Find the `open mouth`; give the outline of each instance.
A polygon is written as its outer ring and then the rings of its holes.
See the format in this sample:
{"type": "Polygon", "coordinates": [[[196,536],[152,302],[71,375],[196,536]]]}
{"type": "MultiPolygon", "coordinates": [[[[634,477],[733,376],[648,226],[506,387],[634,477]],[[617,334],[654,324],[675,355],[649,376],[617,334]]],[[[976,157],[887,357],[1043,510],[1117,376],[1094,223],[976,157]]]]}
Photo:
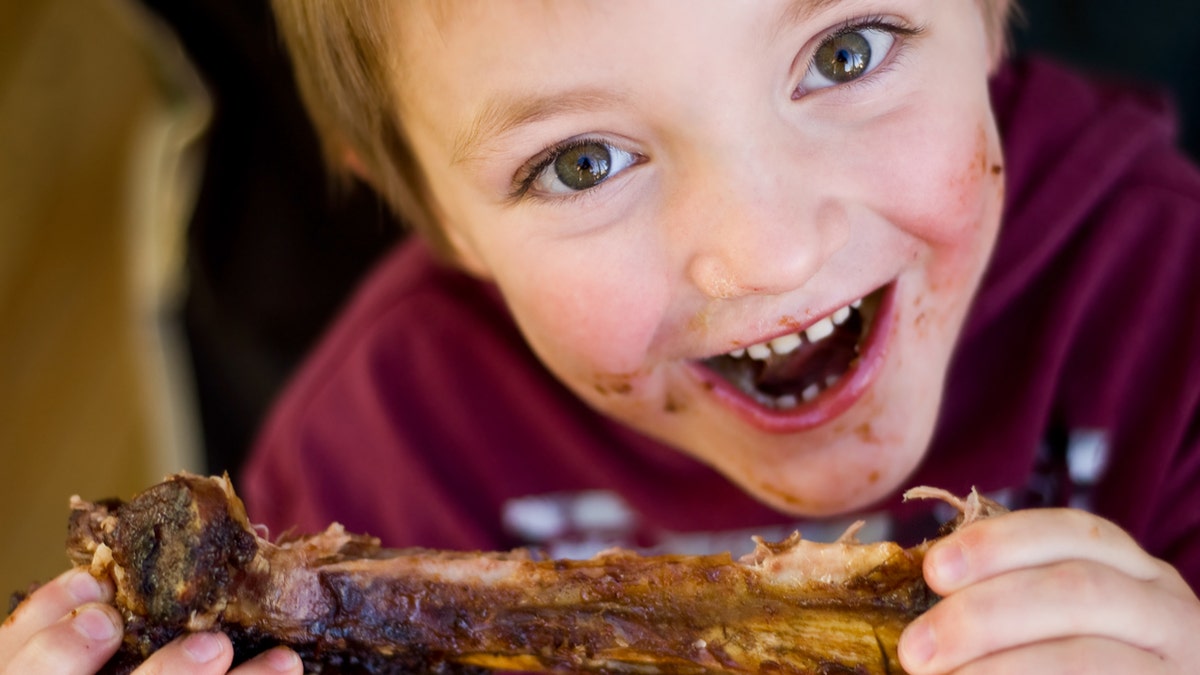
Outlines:
{"type": "Polygon", "coordinates": [[[762,406],[783,411],[790,410],[815,399],[847,376],[858,364],[885,293],[885,287],[834,311],[803,330],[702,360],[702,364],[762,406]]]}

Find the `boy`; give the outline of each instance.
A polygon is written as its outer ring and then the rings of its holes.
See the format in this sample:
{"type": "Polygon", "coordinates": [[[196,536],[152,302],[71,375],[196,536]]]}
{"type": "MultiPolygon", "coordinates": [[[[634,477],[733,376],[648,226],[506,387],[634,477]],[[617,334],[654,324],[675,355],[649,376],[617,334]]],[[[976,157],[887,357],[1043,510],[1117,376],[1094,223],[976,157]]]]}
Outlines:
{"type": "MultiPolygon", "coordinates": [[[[1014,505],[1087,506],[1109,520],[1074,509],[1029,509],[966,528],[930,551],[925,576],[943,600],[906,631],[899,651],[910,673],[1193,672],[1200,666],[1200,603],[1189,586],[1200,580],[1200,494],[1191,487],[1199,469],[1200,313],[1190,264],[1200,247],[1200,177],[1169,148],[1167,127],[1153,109],[1040,64],[1000,67],[1002,0],[809,0],[691,5],[642,1],[604,3],[280,3],[278,8],[328,152],[372,182],[424,236],[383,262],[287,394],[247,469],[245,489],[252,515],[277,528],[315,529],[334,519],[398,545],[493,548],[536,540],[580,543],[601,532],[648,546],[697,541],[700,533],[781,526],[794,520],[890,508],[913,483],[1006,493],[1014,505]]],[[[69,575],[30,602],[23,621],[0,632],[0,654],[31,662],[51,644],[76,673],[96,667],[114,639],[87,641],[62,614],[104,588],[68,599],[69,575]]],[[[180,669],[197,641],[216,649],[202,673],[227,669],[228,644],[216,636],[194,636],[155,655],[160,667],[180,669]]],[[[888,537],[919,537],[927,515],[911,507],[881,519],[888,537]]],[[[233,672],[271,672],[266,656],[233,672]]]]}

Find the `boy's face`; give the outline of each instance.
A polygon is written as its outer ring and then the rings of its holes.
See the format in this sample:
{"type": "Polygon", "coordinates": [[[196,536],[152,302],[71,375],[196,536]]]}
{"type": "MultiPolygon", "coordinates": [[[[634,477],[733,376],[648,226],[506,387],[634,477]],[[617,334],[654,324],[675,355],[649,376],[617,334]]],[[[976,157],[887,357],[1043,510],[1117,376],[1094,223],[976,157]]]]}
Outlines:
{"type": "Polygon", "coordinates": [[[441,213],[440,219],[469,269],[496,282],[533,350],[551,371],[591,406],[717,467],[760,499],[798,515],[819,515],[860,507],[901,485],[923,456],[937,414],[946,366],[998,229],[1003,188],[1000,150],[987,94],[988,42],[976,2],[935,0],[818,0],[682,3],[675,0],[622,0],[605,2],[402,3],[399,51],[402,118],[441,213]]]}

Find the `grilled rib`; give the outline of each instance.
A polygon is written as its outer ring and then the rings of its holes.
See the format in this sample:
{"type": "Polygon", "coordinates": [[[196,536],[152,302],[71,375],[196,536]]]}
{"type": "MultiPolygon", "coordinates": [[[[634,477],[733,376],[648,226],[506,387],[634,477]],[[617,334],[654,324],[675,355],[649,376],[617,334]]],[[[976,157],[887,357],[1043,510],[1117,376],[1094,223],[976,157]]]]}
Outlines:
{"type": "MultiPolygon", "coordinates": [[[[269,541],[258,535],[227,478],[177,474],[126,502],[73,500],[67,553],[75,563],[116,584],[115,604],[126,620],[126,640],[106,672],[128,672],[160,646],[186,631],[221,630],[231,635],[240,660],[272,645],[285,644],[300,652],[309,673],[372,673],[457,672],[484,669],[682,674],[760,672],[902,674],[895,649],[902,628],[937,600],[922,580],[921,563],[928,544],[906,549],[892,543],[860,544],[851,531],[836,543],[810,543],[797,534],[777,544],[758,540],[755,551],[735,561],[731,556],[645,556],[617,549],[580,561],[539,559],[533,552],[475,553],[381,548],[375,538],[347,533],[336,523],[320,534],[269,541]]],[[[970,520],[993,509],[975,496],[963,502],[938,491],[925,491],[958,506],[970,520]]]]}

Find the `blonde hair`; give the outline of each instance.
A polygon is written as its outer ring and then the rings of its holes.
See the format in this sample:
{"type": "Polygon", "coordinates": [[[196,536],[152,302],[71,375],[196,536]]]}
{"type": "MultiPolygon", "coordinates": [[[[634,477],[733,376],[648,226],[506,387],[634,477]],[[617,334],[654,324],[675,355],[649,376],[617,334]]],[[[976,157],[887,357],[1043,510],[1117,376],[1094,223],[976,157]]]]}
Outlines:
{"type": "Polygon", "coordinates": [[[406,225],[426,237],[442,255],[451,254],[451,249],[433,213],[432,198],[397,113],[399,109],[393,86],[393,20],[395,0],[272,0],[278,30],[291,57],[301,97],[317,131],[324,158],[334,177],[343,182],[350,180],[352,164],[360,164],[363,179],[369,181],[406,225]]]}
{"type": "MultiPolygon", "coordinates": [[[[301,96],[317,130],[326,162],[336,177],[346,182],[352,172],[347,157],[354,157],[364,176],[408,226],[422,235],[444,256],[452,256],[452,249],[438,223],[432,198],[399,118],[399,102],[395,100],[394,44],[390,43],[399,33],[394,24],[396,0],[271,0],[277,25],[291,58],[301,96]]],[[[992,53],[998,57],[1003,51],[1007,25],[1015,8],[1015,0],[978,0],[992,44],[992,53]]]]}
{"type": "Polygon", "coordinates": [[[990,51],[993,58],[997,61],[1004,56],[1008,49],[1009,29],[1014,20],[1020,20],[1022,16],[1018,0],[978,0],[985,25],[986,33],[990,42],[990,51]]]}

